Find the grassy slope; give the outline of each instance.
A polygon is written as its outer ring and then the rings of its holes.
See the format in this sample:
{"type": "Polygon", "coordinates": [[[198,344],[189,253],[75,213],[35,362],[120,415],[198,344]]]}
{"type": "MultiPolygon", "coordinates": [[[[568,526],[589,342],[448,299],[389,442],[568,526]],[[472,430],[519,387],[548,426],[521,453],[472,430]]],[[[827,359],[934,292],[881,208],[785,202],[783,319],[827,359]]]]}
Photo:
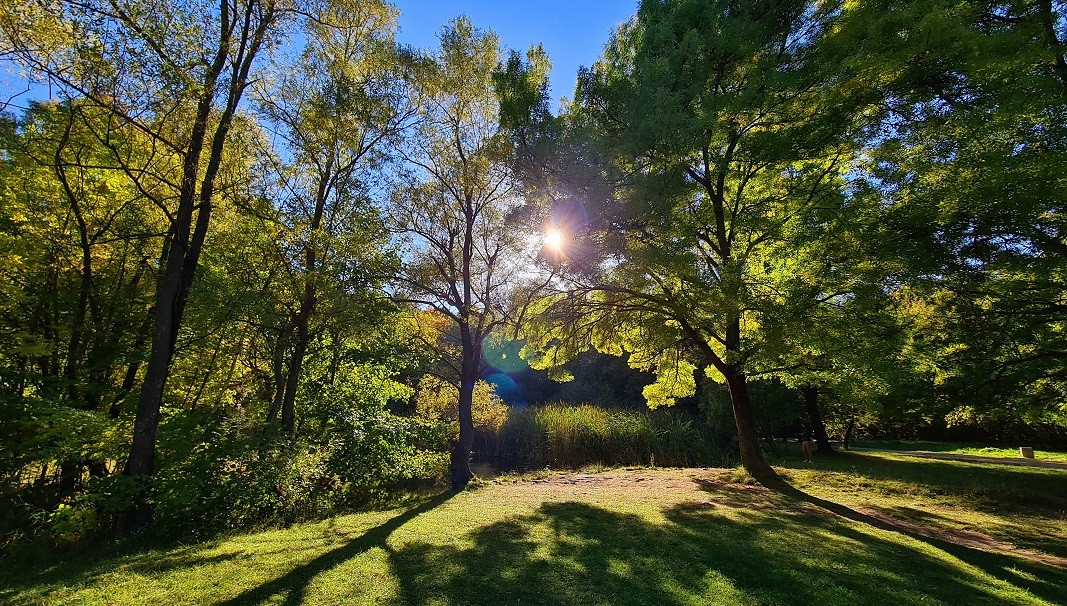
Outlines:
{"type": "Polygon", "coordinates": [[[992,553],[954,544],[951,534],[965,527],[1028,548],[1067,557],[1067,471],[976,465],[857,453],[805,465],[790,455],[783,470],[800,489],[842,511],[888,513],[938,529],[947,539],[918,538],[832,515],[823,508],[744,483],[733,470],[639,470],[555,476],[512,483],[489,484],[452,497],[442,496],[408,509],[348,515],[317,523],[158,550],[83,554],[57,566],[6,560],[0,573],[0,602],[16,604],[259,604],[800,604],[1067,604],[1067,570],[1014,555],[992,553]],[[1014,505],[1013,493],[1028,498],[1030,505],[1014,505]]]}
{"type": "MultiPolygon", "coordinates": [[[[865,447],[892,450],[909,450],[926,451],[950,454],[1019,459],[1020,455],[1018,448],[1006,448],[986,446],[974,443],[965,443],[895,440],[883,440],[881,441],[863,441],[854,443],[858,447],[865,447]]],[[[1061,452],[1041,450],[1035,450],[1035,460],[1067,462],[1067,452],[1061,452]]]]}

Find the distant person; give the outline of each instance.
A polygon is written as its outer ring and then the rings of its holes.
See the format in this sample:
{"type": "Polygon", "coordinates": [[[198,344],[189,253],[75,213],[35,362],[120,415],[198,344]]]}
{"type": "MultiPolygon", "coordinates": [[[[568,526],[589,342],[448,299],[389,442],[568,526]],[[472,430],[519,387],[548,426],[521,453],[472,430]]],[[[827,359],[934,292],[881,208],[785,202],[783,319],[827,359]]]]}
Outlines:
{"type": "Polygon", "coordinates": [[[806,462],[813,462],[813,452],[814,440],[812,431],[807,425],[802,425],[800,433],[800,438],[802,445],[803,452],[806,462]]]}

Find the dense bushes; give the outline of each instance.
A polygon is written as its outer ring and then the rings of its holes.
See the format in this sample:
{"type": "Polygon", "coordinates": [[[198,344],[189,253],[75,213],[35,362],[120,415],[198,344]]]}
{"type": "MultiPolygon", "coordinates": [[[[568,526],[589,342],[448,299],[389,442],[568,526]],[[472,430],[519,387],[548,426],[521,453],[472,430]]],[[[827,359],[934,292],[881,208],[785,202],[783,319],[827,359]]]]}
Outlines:
{"type": "Polygon", "coordinates": [[[551,404],[543,406],[512,410],[503,426],[496,432],[483,432],[477,437],[475,458],[479,462],[488,463],[504,469],[575,468],[589,464],[626,465],[696,466],[719,465],[726,462],[726,452],[716,445],[712,435],[687,415],[670,410],[642,411],[612,409],[588,405],[551,404]]]}
{"type": "Polygon", "coordinates": [[[444,427],[436,423],[396,416],[381,410],[353,411],[320,440],[304,439],[293,441],[283,439],[273,427],[256,430],[228,423],[208,432],[186,457],[175,457],[176,463],[163,469],[157,479],[152,500],[155,505],[156,523],[164,529],[186,534],[293,521],[321,516],[377,496],[383,491],[414,480],[439,478],[447,464],[444,427]]]}
{"type": "Polygon", "coordinates": [[[120,473],[129,436],[118,422],[98,413],[24,400],[1,400],[6,421],[0,424],[0,498],[15,504],[0,515],[0,548],[19,537],[36,536],[68,541],[108,532],[121,525],[122,515],[140,498],[145,498],[154,512],[153,526],[171,536],[207,535],[227,529],[278,524],[327,515],[338,510],[364,504],[413,484],[437,481],[447,468],[449,427],[438,421],[394,415],[385,408],[390,398],[406,398],[411,390],[391,378],[389,368],[357,361],[339,364],[336,379],[319,381],[316,367],[310,364],[299,402],[303,415],[297,431],[290,436],[277,423],[263,423],[265,401],[230,409],[166,410],[161,423],[157,454],[159,466],[152,482],[136,481],[120,473]]]}

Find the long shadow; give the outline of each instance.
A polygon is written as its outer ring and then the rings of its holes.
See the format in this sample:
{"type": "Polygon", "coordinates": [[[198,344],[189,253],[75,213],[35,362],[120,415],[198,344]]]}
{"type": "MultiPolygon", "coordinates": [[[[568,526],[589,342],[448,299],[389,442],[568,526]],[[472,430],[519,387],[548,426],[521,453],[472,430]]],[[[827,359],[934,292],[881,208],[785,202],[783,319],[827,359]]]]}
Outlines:
{"type": "Polygon", "coordinates": [[[871,480],[884,480],[906,482],[921,488],[935,488],[938,493],[965,498],[972,502],[976,509],[1007,512],[1028,511],[1059,513],[1067,508],[1067,471],[1043,468],[969,464],[920,458],[904,459],[887,459],[876,453],[839,452],[834,457],[819,457],[814,466],[803,463],[801,459],[788,456],[779,463],[786,468],[822,470],[857,474],[871,480]]]}
{"type": "MultiPolygon", "coordinates": [[[[789,458],[782,461],[782,466],[840,472],[834,482],[851,477],[865,481],[874,480],[872,495],[878,495],[880,481],[909,484],[916,491],[930,493],[933,498],[962,502],[969,508],[999,517],[1002,522],[992,522],[989,530],[1003,541],[991,540],[980,533],[951,531],[952,524],[928,524],[932,517],[928,511],[918,515],[904,511],[895,513],[873,504],[870,509],[884,512],[883,518],[901,519],[888,530],[921,530],[911,535],[933,540],[946,536],[956,543],[1015,553],[1063,567],[1067,559],[1067,545],[1053,527],[1067,509],[1067,473],[1058,470],[966,464],[918,459],[910,460],[887,459],[875,454],[856,454],[849,452],[817,460],[814,466],[789,458]],[[1029,554],[1004,545],[1004,541],[1021,544],[1049,555],[1029,554]]],[[[791,493],[795,488],[786,484],[767,483],[768,488],[820,506],[830,502],[817,503],[812,495],[791,493]]],[[[838,515],[846,515],[844,511],[823,507],[838,515]]],[[[889,483],[891,493],[900,490],[889,483]]],[[[852,511],[853,519],[862,514],[852,511]]],[[[870,515],[867,519],[855,521],[872,522],[870,515]]],[[[885,526],[886,519],[875,521],[885,526]]]]}
{"type": "Polygon", "coordinates": [[[414,518],[442,504],[457,494],[450,491],[432,498],[397,515],[383,523],[366,531],[357,538],[312,560],[269,582],[246,591],[224,602],[220,602],[215,606],[236,606],[242,604],[259,603],[279,594],[286,594],[284,605],[293,605],[301,603],[308,585],[316,576],[335,567],[341,563],[373,548],[385,546],[386,541],[395,530],[414,518]]]}
{"type": "MultiPolygon", "coordinates": [[[[773,505],[777,501],[775,494],[791,501],[814,506],[841,518],[860,523],[885,531],[896,533],[927,544],[949,554],[995,577],[1003,578],[1006,572],[1029,582],[1028,589],[1045,599],[1057,603],[1065,597],[1063,588],[1067,586],[1067,569],[1064,565],[1064,559],[1057,556],[1043,557],[1034,554],[1008,553],[975,547],[964,542],[941,538],[936,532],[889,517],[880,517],[861,512],[844,505],[806,493],[782,480],[763,482],[764,487],[772,491],[770,495],[764,495],[761,500],[764,506],[773,505]],[[1041,574],[1019,575],[1018,569],[1023,567],[1024,560],[1031,573],[1041,574]],[[1057,577],[1054,583],[1041,578],[1057,577]]],[[[715,492],[722,489],[716,484],[706,484],[698,480],[706,492],[715,492]]],[[[744,503],[750,503],[754,500],[750,494],[742,497],[744,503]]],[[[837,531],[857,538],[854,533],[842,528],[837,531]]]]}
{"type": "Polygon", "coordinates": [[[473,530],[463,542],[446,544],[408,543],[388,551],[393,571],[401,585],[397,603],[506,604],[524,603],[565,604],[817,603],[821,604],[1002,603],[1064,603],[1066,572],[982,552],[962,562],[883,535],[868,533],[842,519],[821,514],[723,508],[711,504],[691,503],[666,509],[661,520],[580,502],[546,503],[531,515],[519,515],[473,530]]]}

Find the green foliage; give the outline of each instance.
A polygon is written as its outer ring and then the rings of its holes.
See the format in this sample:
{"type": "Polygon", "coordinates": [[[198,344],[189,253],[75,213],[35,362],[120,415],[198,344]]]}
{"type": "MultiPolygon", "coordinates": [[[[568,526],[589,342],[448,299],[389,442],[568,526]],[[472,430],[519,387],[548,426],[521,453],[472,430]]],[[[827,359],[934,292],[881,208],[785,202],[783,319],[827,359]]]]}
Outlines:
{"type": "Polygon", "coordinates": [[[257,435],[236,423],[208,426],[173,419],[160,429],[166,430],[164,447],[189,449],[182,457],[168,457],[158,474],[151,494],[157,523],[163,528],[182,535],[203,535],[231,528],[283,522],[328,513],[341,502],[341,480],[326,471],[325,459],[329,454],[308,443],[287,443],[276,431],[257,435]]]}
{"type": "Polygon", "coordinates": [[[73,542],[97,530],[99,526],[95,509],[91,506],[80,504],[73,505],[62,503],[57,509],[48,516],[47,522],[52,533],[60,540],[73,542]]]}
{"type": "Polygon", "coordinates": [[[928,424],[968,426],[997,439],[1012,434],[1043,433],[1063,425],[1067,396],[1062,363],[1063,341],[1064,243],[1063,202],[1067,197],[1067,182],[1064,178],[1067,71],[1063,55],[1063,2],[1020,2],[1001,5],[932,1],[849,3],[826,49],[850,57],[844,64],[852,85],[883,101],[876,116],[880,134],[868,134],[869,150],[858,163],[854,200],[873,209],[863,233],[888,280],[911,300],[897,309],[903,323],[915,327],[906,333],[905,362],[917,370],[918,385],[893,380],[887,412],[928,419],[928,424]]]}
{"type": "Polygon", "coordinates": [[[570,373],[569,380],[560,384],[552,399],[571,404],[587,403],[609,408],[619,408],[642,409],[647,408],[647,402],[643,395],[643,389],[654,379],[650,373],[641,372],[631,367],[627,359],[590,351],[579,355],[562,366],[551,369],[570,373]]]}
{"type": "Polygon", "coordinates": [[[173,419],[166,428],[168,437],[163,446],[189,451],[184,456],[167,458],[171,463],[160,470],[152,492],[157,521],[162,527],[181,534],[204,534],[226,529],[284,523],[323,516],[338,510],[363,503],[387,490],[415,482],[436,482],[442,475],[447,459],[446,429],[441,424],[395,416],[383,410],[351,410],[321,434],[290,441],[274,428],[254,429],[236,422],[219,425],[183,424],[173,419]]]}
{"type": "MultiPolygon", "coordinates": [[[[458,411],[459,393],[455,385],[431,375],[425,375],[419,382],[416,398],[416,414],[422,418],[443,421],[450,423],[458,423],[459,415],[458,411]]],[[[472,402],[472,414],[474,426],[476,430],[498,431],[508,417],[508,407],[496,393],[492,385],[488,382],[479,380],[475,384],[472,402]]]]}
{"type": "Polygon", "coordinates": [[[477,428],[485,457],[523,468],[593,464],[693,464],[723,459],[714,445],[737,432],[738,445],[787,430],[800,410],[799,388],[817,387],[831,433],[857,424],[871,436],[1067,441],[1067,212],[1067,25],[1064,0],[1022,0],[1005,4],[960,0],[793,1],[647,0],[609,39],[599,62],[581,73],[574,99],[552,116],[545,49],[510,52],[463,16],[443,29],[437,50],[424,53],[396,46],[397,9],[379,0],[332,0],[322,3],[237,2],[263,29],[264,46],[232,45],[217,79],[209,77],[219,6],[181,0],[153,3],[57,2],[18,1],[0,6],[0,61],[50,83],[63,97],[0,116],[0,498],[15,504],[0,514],[0,535],[30,528],[72,540],[104,530],[119,513],[147,495],[165,527],[184,534],[319,516],[387,487],[440,477],[450,441],[469,447],[471,430],[458,440],[453,424],[477,428]],[[132,436],[133,406],[153,341],[153,304],[168,257],[188,251],[167,351],[155,482],[120,476],[132,436]],[[532,365],[569,380],[553,392],[562,400],[598,404],[509,410],[479,378],[486,363],[518,362],[517,342],[532,365]],[[415,419],[388,413],[412,402],[411,380],[430,370],[474,390],[471,416],[453,385],[425,377],[418,385],[415,419]],[[543,224],[567,230],[564,248],[538,253],[529,228],[543,224]],[[266,56],[287,35],[304,47],[271,54],[270,69],[230,70],[239,57],[266,56]],[[698,398],[707,424],[667,411],[613,411],[675,405],[698,398]],[[193,152],[186,142],[217,127],[217,149],[193,152]],[[503,338],[504,326],[524,333],[518,342],[503,338]]]}

